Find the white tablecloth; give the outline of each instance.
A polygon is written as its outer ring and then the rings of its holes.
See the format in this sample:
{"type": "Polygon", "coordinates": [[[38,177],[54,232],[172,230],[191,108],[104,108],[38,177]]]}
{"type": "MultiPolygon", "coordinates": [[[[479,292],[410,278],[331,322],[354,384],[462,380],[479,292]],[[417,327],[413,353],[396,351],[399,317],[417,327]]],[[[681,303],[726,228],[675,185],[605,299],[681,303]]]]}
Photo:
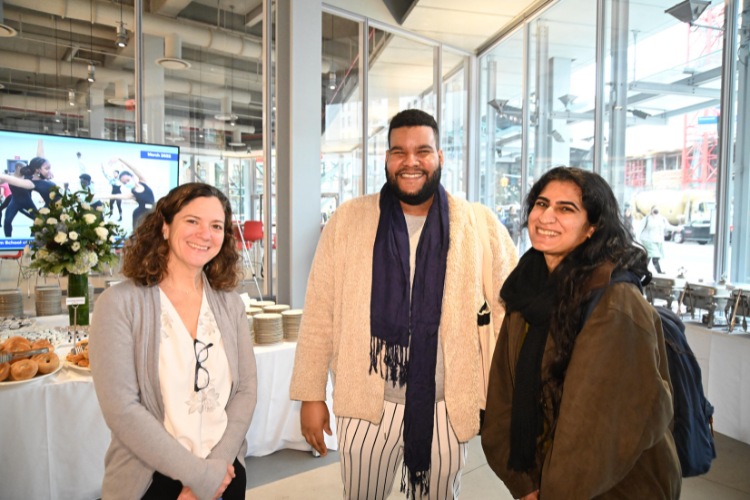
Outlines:
{"type": "MultiPolygon", "coordinates": [[[[32,385],[0,390],[0,499],[18,499],[91,500],[99,498],[104,470],[104,456],[110,442],[110,433],[105,423],[97,401],[91,376],[63,368],[55,377],[32,385]]],[[[248,435],[248,456],[263,456],[284,448],[311,450],[300,433],[299,420],[300,403],[289,401],[289,390],[296,343],[285,343],[281,345],[255,348],[258,371],[258,401],[248,435]]],[[[335,429],[332,437],[326,436],[328,448],[336,449],[335,429]]],[[[331,387],[329,382],[328,403],[331,409],[331,387]]],[[[331,426],[336,423],[331,414],[331,426]]]]}

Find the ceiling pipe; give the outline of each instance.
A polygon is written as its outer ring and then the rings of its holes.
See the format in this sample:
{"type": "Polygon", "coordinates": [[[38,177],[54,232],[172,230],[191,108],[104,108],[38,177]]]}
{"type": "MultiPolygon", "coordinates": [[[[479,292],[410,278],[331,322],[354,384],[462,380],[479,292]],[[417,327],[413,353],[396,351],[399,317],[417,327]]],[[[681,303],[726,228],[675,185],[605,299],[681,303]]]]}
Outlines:
{"type": "MultiPolygon", "coordinates": [[[[254,100],[251,93],[243,90],[224,89],[224,78],[220,75],[210,77],[204,74],[204,81],[200,83],[181,79],[165,78],[165,91],[169,92],[193,95],[214,99],[220,99],[233,93],[236,101],[247,103],[258,99],[257,94],[254,100]]],[[[55,60],[32,55],[0,50],[0,68],[46,75],[57,75],[57,64],[55,60]]],[[[122,82],[129,83],[133,81],[134,76],[132,72],[110,69],[99,65],[96,70],[96,76],[97,84],[114,82],[122,87],[122,82]]],[[[88,63],[73,61],[72,66],[73,77],[82,80],[86,80],[88,75],[88,63]]],[[[127,92],[118,94],[116,90],[116,97],[127,98],[127,92]]],[[[66,69],[71,65],[65,64],[66,69]]]]}
{"type": "MultiPolygon", "coordinates": [[[[262,53],[261,44],[253,40],[209,27],[202,27],[150,13],[143,12],[143,33],[162,37],[172,32],[179,35],[193,45],[238,56],[256,59],[260,58],[262,53]]],[[[6,4],[57,16],[92,22],[91,5],[89,0],[5,0],[6,4]]],[[[121,12],[118,4],[107,2],[96,2],[94,8],[93,23],[115,27],[119,25],[121,12]]],[[[134,24],[132,9],[127,9],[122,13],[124,25],[132,29],[134,24]]]]}
{"type": "MultiPolygon", "coordinates": [[[[72,26],[66,22],[64,25],[58,20],[57,25],[53,19],[49,16],[27,11],[20,11],[16,7],[6,4],[5,19],[19,23],[35,25],[50,30],[58,29],[67,31],[72,28],[73,33],[90,37],[93,30],[93,37],[111,41],[115,38],[115,29],[109,29],[101,25],[96,25],[92,27],[89,19],[84,20],[72,23],[72,26]]],[[[60,40],[62,44],[67,40],[60,40]]],[[[82,48],[86,51],[86,46],[82,48]]]]}

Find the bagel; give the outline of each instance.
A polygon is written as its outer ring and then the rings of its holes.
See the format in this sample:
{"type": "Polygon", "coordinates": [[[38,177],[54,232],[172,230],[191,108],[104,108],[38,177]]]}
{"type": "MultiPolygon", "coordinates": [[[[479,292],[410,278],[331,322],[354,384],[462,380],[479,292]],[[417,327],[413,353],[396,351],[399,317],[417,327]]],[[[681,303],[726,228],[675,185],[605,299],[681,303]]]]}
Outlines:
{"type": "Polygon", "coordinates": [[[45,375],[53,372],[59,367],[60,363],[59,357],[54,353],[48,353],[37,355],[40,357],[35,356],[36,360],[32,360],[38,364],[38,370],[39,374],[45,375]]]}
{"type": "Polygon", "coordinates": [[[12,365],[10,370],[11,374],[11,379],[15,381],[22,381],[31,379],[38,373],[38,364],[34,361],[29,359],[25,359],[12,365]]]}
{"type": "MultiPolygon", "coordinates": [[[[6,352],[13,353],[21,352],[30,350],[30,346],[19,342],[12,345],[10,349],[6,350],[6,352]]],[[[23,360],[28,360],[31,356],[26,356],[22,357],[13,358],[10,362],[11,366],[12,365],[19,362],[23,360]]]]}
{"type": "Polygon", "coordinates": [[[31,349],[33,350],[37,349],[48,348],[48,349],[50,353],[54,351],[54,347],[48,340],[44,339],[41,339],[36,341],[31,344],[31,349]]]}
{"type": "Polygon", "coordinates": [[[30,350],[32,344],[25,337],[15,336],[16,337],[11,337],[6,340],[4,346],[4,350],[10,352],[13,347],[20,343],[21,344],[25,345],[25,349],[18,349],[22,351],[25,350],[30,350]]]}

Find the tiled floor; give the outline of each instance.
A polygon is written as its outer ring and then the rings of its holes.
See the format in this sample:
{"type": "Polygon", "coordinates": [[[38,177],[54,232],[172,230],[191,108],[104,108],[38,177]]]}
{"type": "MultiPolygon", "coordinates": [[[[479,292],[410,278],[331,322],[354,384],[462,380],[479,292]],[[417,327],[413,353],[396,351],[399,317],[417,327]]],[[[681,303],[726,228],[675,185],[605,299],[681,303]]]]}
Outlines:
{"type": "MultiPolygon", "coordinates": [[[[297,500],[341,498],[342,489],[338,454],[332,450],[326,458],[314,458],[308,453],[285,450],[266,457],[246,459],[248,474],[247,500],[297,500]]],[[[704,476],[683,480],[682,500],[750,500],[750,445],[716,434],[716,441],[718,458],[714,461],[711,471],[704,476]]],[[[511,500],[512,496],[487,465],[479,439],[475,438],[470,444],[467,465],[462,477],[461,500],[511,500]]],[[[406,498],[404,494],[397,492],[397,485],[389,498],[401,500],[406,498]]]]}

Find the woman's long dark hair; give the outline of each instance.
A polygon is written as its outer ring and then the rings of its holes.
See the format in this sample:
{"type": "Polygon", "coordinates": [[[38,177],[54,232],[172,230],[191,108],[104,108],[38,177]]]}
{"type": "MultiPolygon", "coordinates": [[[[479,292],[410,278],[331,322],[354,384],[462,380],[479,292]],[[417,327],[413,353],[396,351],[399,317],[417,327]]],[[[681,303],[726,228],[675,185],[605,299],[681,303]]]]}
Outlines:
{"type": "Polygon", "coordinates": [[[27,165],[22,168],[21,172],[24,177],[30,178],[39,171],[40,171],[43,165],[48,162],[45,158],[39,157],[34,157],[27,165]]]}
{"type": "Polygon", "coordinates": [[[588,222],[595,227],[594,233],[561,261],[554,271],[558,293],[556,307],[552,317],[550,332],[557,349],[557,354],[551,365],[547,379],[554,405],[554,414],[557,421],[565,376],[580,328],[584,308],[591,293],[583,290],[583,285],[600,265],[609,262],[616,264],[613,273],[625,270],[630,271],[643,280],[650,280],[652,274],[647,270],[648,258],[644,248],[635,245],[633,237],[626,227],[621,217],[617,201],[610,187],[601,176],[578,168],[557,167],[549,171],[541,177],[531,189],[525,201],[523,227],[528,227],[528,218],[544,188],[552,181],[573,183],[581,189],[583,207],[587,213],[588,222]]]}

